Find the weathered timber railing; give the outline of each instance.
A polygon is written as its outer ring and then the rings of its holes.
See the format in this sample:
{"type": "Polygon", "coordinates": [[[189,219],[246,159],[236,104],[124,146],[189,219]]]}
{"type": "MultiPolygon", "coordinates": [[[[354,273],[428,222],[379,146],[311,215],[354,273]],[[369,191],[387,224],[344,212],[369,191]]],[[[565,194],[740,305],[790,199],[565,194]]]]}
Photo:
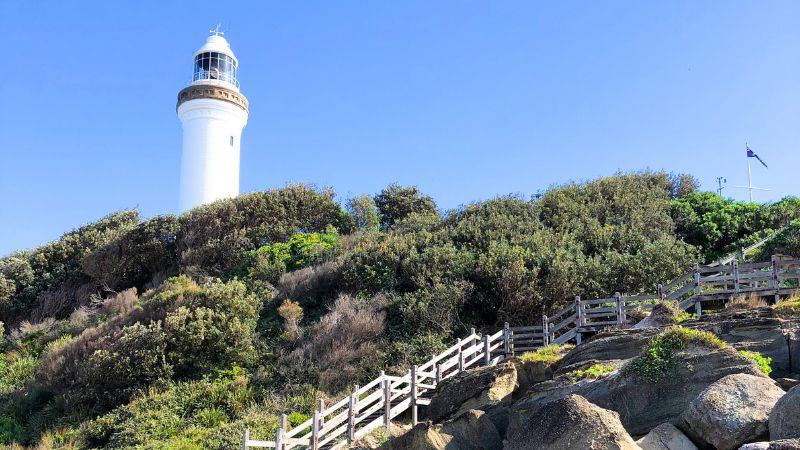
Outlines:
{"type": "Polygon", "coordinates": [[[800,286],[800,260],[781,260],[774,258],[769,262],[739,264],[735,259],[731,265],[721,266],[696,265],[694,270],[664,285],[658,285],[655,294],[624,296],[617,292],[612,297],[587,300],[576,297],[572,304],[543,317],[536,325],[511,327],[507,322],[502,329],[490,335],[480,335],[473,328],[469,335],[420,366],[413,366],[405,375],[398,377],[383,373],[363,387],[355,386],[349,396],[326,408],[322,401],[310,419],[289,430],[285,414],[273,441],[250,440],[249,431],[245,429],[242,448],[272,448],[288,450],[300,447],[312,449],[337,449],[365,436],[381,426],[388,428],[392,419],[410,410],[413,425],[418,422],[418,408],[430,404],[429,396],[440,382],[474,366],[496,364],[511,356],[552,344],[581,343],[582,335],[613,327],[632,326],[636,321],[633,310],[651,310],[659,300],[676,300],[683,310],[693,308],[699,317],[702,313],[702,303],[712,301],[726,301],[734,296],[755,294],[761,297],[774,297],[775,302],[796,292],[800,286]]]}

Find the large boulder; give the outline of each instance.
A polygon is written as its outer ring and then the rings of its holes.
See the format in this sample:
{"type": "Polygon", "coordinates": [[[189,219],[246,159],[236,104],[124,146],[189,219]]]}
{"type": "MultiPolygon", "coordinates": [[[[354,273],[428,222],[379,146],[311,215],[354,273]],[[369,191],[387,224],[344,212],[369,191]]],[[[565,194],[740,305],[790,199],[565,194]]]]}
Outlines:
{"type": "Polygon", "coordinates": [[[473,450],[454,447],[453,437],[442,433],[429,422],[418,424],[405,433],[399,436],[389,440],[379,447],[378,450],[454,450],[473,450]]]}
{"type": "Polygon", "coordinates": [[[786,440],[779,440],[767,442],[761,442],[746,444],[740,447],[739,450],[800,450],[800,439],[788,439],[786,440]]]}
{"type": "Polygon", "coordinates": [[[441,432],[451,436],[464,446],[470,445],[476,450],[502,450],[503,444],[500,435],[490,418],[483,411],[477,410],[470,410],[452,420],[442,423],[440,427],[441,432]]]}
{"type": "Polygon", "coordinates": [[[675,426],[669,423],[664,423],[651,430],[647,435],[635,442],[644,450],[698,450],[697,446],[675,426]]]}
{"type": "Polygon", "coordinates": [[[682,325],[711,332],[736,349],[758,352],[764,356],[772,358],[771,366],[773,370],[772,375],[777,377],[789,375],[792,371],[790,364],[793,360],[796,370],[800,355],[800,332],[797,321],[780,317],[772,308],[764,307],[744,310],[727,310],[721,313],[704,315],[695,321],[684,322],[682,325]]]}
{"type": "Polygon", "coordinates": [[[483,411],[470,410],[452,420],[439,424],[435,424],[429,421],[418,424],[405,433],[388,441],[379,447],[379,450],[502,450],[503,446],[502,441],[495,427],[483,411]]]}
{"type": "Polygon", "coordinates": [[[675,302],[665,301],[654,305],[653,308],[648,316],[634,325],[634,328],[643,328],[664,327],[676,324],[680,310],[675,302]]]}
{"type": "Polygon", "coordinates": [[[529,390],[531,386],[552,379],[553,375],[553,365],[543,361],[527,361],[517,360],[515,362],[517,373],[519,388],[514,395],[519,395],[529,390]]]}
{"type": "Polygon", "coordinates": [[[735,450],[745,443],[755,441],[767,436],[769,415],[776,403],[785,393],[772,379],[741,373],[726,376],[710,385],[693,400],[682,416],[683,421],[692,434],[720,450],[735,450]]]}
{"type": "Polygon", "coordinates": [[[582,397],[573,394],[547,403],[539,404],[533,409],[515,408],[508,431],[505,450],[526,450],[541,449],[564,450],[635,450],[640,449],[623,427],[616,412],[606,410],[591,403],[582,397]]]}
{"type": "Polygon", "coordinates": [[[769,417],[769,430],[770,438],[774,440],[800,438],[800,386],[795,386],[786,393],[775,405],[769,417]]]}
{"type": "Polygon", "coordinates": [[[657,382],[652,382],[625,371],[616,372],[595,381],[573,384],[562,379],[551,382],[540,383],[514,405],[530,409],[535,406],[569,394],[581,395],[598,406],[618,412],[625,428],[633,435],[644,435],[657,426],[666,422],[679,425],[681,415],[695,398],[711,384],[728,375],[742,373],[763,377],[761,370],[754,362],[740,355],[732,349],[720,349],[691,344],[677,354],[677,360],[667,376],[657,382]]]}
{"type": "Polygon", "coordinates": [[[429,419],[436,423],[448,418],[458,416],[470,410],[477,409],[487,411],[495,409],[501,409],[511,404],[512,394],[518,386],[517,381],[517,371],[515,366],[511,361],[495,366],[487,366],[469,370],[460,373],[439,383],[436,390],[426,411],[429,419]]]}

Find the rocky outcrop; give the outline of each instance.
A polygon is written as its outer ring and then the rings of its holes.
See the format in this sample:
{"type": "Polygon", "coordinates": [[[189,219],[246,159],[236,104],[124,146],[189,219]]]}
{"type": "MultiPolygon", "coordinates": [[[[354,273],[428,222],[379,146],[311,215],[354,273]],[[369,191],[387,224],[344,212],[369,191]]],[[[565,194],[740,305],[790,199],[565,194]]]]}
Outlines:
{"type": "Polygon", "coordinates": [[[533,409],[516,409],[509,427],[505,450],[557,449],[562,450],[635,450],[640,449],[623,427],[616,412],[605,410],[576,395],[570,395],[551,402],[538,405],[533,409]]]}
{"type": "Polygon", "coordinates": [[[764,356],[772,358],[773,376],[785,376],[793,372],[789,362],[793,362],[795,371],[800,370],[800,342],[796,323],[781,317],[770,307],[763,307],[746,310],[735,310],[701,316],[699,320],[687,322],[681,325],[711,332],[738,350],[746,350],[758,352],[764,356]]]}
{"type": "Polygon", "coordinates": [[[543,361],[518,361],[515,362],[516,366],[519,388],[515,393],[520,394],[528,391],[530,387],[542,382],[552,379],[553,375],[552,365],[543,361]]]}
{"type": "Polygon", "coordinates": [[[651,430],[647,435],[635,442],[644,450],[697,450],[697,446],[676,427],[669,423],[664,423],[651,430]]]}
{"type": "Polygon", "coordinates": [[[774,440],[800,438],[800,386],[796,386],[788,391],[775,405],[769,417],[769,430],[770,438],[774,440]]]}
{"type": "MultiPolygon", "coordinates": [[[[488,411],[499,408],[507,407],[511,402],[511,396],[517,387],[517,370],[512,361],[495,366],[483,367],[462,372],[440,383],[427,409],[428,418],[434,422],[439,422],[448,418],[458,416],[470,410],[477,409],[488,411]]],[[[491,411],[489,417],[493,416],[491,411]]]]}
{"type": "Polygon", "coordinates": [[[800,439],[788,439],[786,440],[779,440],[767,442],[761,442],[746,444],[739,448],[739,450],[800,450],[800,439]]]}
{"type": "Polygon", "coordinates": [[[692,402],[682,416],[683,421],[693,436],[700,438],[720,450],[735,450],[745,443],[756,441],[767,436],[770,413],[778,400],[784,395],[784,391],[769,378],[744,374],[732,374],[724,377],[710,385],[692,402]]]}
{"type": "Polygon", "coordinates": [[[681,415],[695,398],[708,386],[727,375],[741,373],[763,376],[757,365],[752,361],[740,355],[732,349],[712,349],[700,346],[691,345],[678,355],[678,360],[667,376],[657,383],[641,379],[634,374],[628,376],[621,371],[592,382],[573,384],[563,383],[543,392],[533,388],[527,397],[516,402],[530,409],[534,404],[550,401],[555,398],[574,393],[582,396],[600,407],[619,412],[622,423],[631,434],[642,435],[659,425],[666,422],[678,424],[681,415]]]}
{"type": "Polygon", "coordinates": [[[639,330],[615,330],[599,333],[567,353],[558,365],[554,375],[561,375],[579,369],[584,369],[594,364],[625,360],[635,357],[646,347],[648,342],[660,331],[656,329],[643,329],[639,330]]]}

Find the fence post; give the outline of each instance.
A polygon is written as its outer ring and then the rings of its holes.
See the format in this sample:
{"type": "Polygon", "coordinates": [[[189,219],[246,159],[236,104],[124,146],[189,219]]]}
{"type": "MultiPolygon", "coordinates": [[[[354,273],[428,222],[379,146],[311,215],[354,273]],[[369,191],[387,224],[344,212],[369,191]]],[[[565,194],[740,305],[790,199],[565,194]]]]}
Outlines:
{"type": "Polygon", "coordinates": [[[246,450],[248,449],[249,435],[249,429],[247,428],[245,428],[243,434],[243,439],[242,450],[246,450]]]}
{"type": "Polygon", "coordinates": [[[739,293],[740,289],[739,270],[738,260],[733,262],[734,282],[734,289],[736,293],[739,293]]]}
{"type": "Polygon", "coordinates": [[[416,426],[418,422],[417,394],[417,365],[413,365],[410,372],[411,382],[411,398],[412,420],[412,426],[416,426]]]}
{"type": "MultiPolygon", "coordinates": [[[[694,275],[695,295],[700,295],[701,291],[700,278],[699,263],[695,263],[694,275]]],[[[734,264],[736,264],[735,261],[734,264]]],[[[678,300],[680,299],[675,299],[678,300]]]]}
{"type": "Polygon", "coordinates": [[[317,408],[320,415],[320,428],[324,428],[325,414],[325,403],[324,399],[319,399],[317,408]]]}
{"type": "Polygon", "coordinates": [[[615,301],[616,317],[617,326],[620,327],[624,324],[624,320],[622,308],[621,296],[621,292],[615,292],[614,297],[615,301]]]}
{"type": "Polygon", "coordinates": [[[506,357],[511,353],[510,344],[510,330],[509,323],[505,321],[504,326],[503,333],[503,337],[504,353],[506,357]]]}
{"type": "Polygon", "coordinates": [[[319,412],[314,412],[312,419],[311,442],[311,446],[312,450],[318,450],[319,432],[320,428],[319,423],[319,412]]]}
{"type": "Polygon", "coordinates": [[[390,424],[391,402],[391,383],[389,379],[384,376],[383,386],[384,392],[384,420],[385,430],[388,434],[390,430],[390,424]]]}
{"type": "Polygon", "coordinates": [[[442,381],[442,375],[441,364],[439,363],[436,364],[435,376],[435,380],[437,385],[442,381]]]}
{"type": "Polygon", "coordinates": [[[582,333],[579,331],[582,326],[583,314],[581,303],[580,296],[575,297],[576,321],[576,344],[580,346],[582,338],[582,333]]]}
{"type": "Polygon", "coordinates": [[[349,397],[348,412],[348,443],[352,443],[355,439],[355,428],[356,424],[355,422],[357,414],[358,402],[358,398],[357,394],[359,387],[358,385],[354,385],[352,389],[351,393],[349,397]]]}
{"type": "Polygon", "coordinates": [[[510,353],[512,357],[515,355],[514,338],[514,332],[513,330],[509,330],[510,353]]]}
{"type": "Polygon", "coordinates": [[[282,414],[279,428],[276,432],[276,447],[275,445],[276,450],[284,450],[284,437],[287,430],[287,414],[282,414]]]}
{"type": "Polygon", "coordinates": [[[547,315],[542,315],[542,334],[543,334],[542,338],[543,346],[547,346],[548,344],[549,333],[548,326],[548,319],[547,315]]]}
{"type": "Polygon", "coordinates": [[[776,257],[773,255],[771,259],[771,277],[772,275],[771,283],[771,287],[775,290],[774,299],[774,303],[778,303],[780,299],[779,288],[780,290],[780,284],[778,279],[777,262],[776,257]]]}
{"type": "Polygon", "coordinates": [[[462,350],[463,343],[461,339],[460,338],[457,342],[458,348],[458,363],[457,367],[458,373],[462,372],[464,369],[463,365],[464,367],[463,348],[462,350]]]}
{"type": "Polygon", "coordinates": [[[659,301],[664,301],[665,299],[665,295],[664,291],[663,284],[658,284],[657,287],[657,296],[659,301]]]}
{"type": "Polygon", "coordinates": [[[702,302],[700,301],[696,301],[695,304],[695,309],[697,318],[700,318],[702,314],[702,302]]]}
{"type": "Polygon", "coordinates": [[[484,361],[484,365],[489,365],[491,362],[490,346],[489,341],[489,336],[484,334],[483,339],[484,361]]]}

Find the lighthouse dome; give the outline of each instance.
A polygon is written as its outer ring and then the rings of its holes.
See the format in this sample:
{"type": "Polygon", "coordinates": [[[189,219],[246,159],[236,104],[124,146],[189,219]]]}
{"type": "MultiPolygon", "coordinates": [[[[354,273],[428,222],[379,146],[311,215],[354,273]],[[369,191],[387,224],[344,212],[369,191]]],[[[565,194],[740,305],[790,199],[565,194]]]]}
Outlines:
{"type": "Polygon", "coordinates": [[[193,59],[193,77],[192,84],[206,84],[223,85],[234,88],[237,92],[239,88],[238,73],[238,61],[230,47],[228,41],[222,36],[218,34],[213,34],[207,38],[205,44],[198,49],[194,54],[193,59]]]}

